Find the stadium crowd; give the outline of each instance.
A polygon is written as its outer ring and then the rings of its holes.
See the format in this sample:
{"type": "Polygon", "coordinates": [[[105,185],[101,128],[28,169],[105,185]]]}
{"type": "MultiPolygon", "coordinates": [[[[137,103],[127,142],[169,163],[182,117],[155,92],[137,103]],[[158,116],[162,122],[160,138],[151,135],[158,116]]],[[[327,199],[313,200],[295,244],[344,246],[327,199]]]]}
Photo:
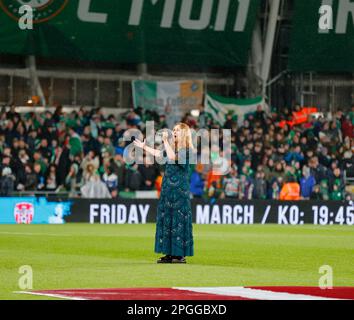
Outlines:
{"type": "MultiPolygon", "coordinates": [[[[9,111],[3,108],[0,115],[0,195],[9,195],[14,192],[33,191],[67,191],[72,198],[80,194],[84,197],[118,197],[121,191],[154,190],[160,191],[163,174],[163,166],[147,164],[127,165],[123,159],[123,153],[127,143],[122,138],[125,130],[132,128],[143,129],[145,121],[154,120],[156,130],[166,126],[165,116],[139,108],[125,113],[118,117],[113,115],[105,116],[101,108],[87,110],[82,108],[70,113],[65,113],[60,105],[54,112],[46,111],[42,113],[17,113],[12,106],[9,111]]],[[[219,198],[296,200],[304,199],[342,200],[351,197],[345,192],[344,171],[353,176],[354,124],[354,106],[349,113],[338,112],[331,118],[309,116],[307,122],[297,126],[279,126],[280,121],[290,119],[292,110],[285,110],[281,113],[267,114],[259,108],[254,114],[250,114],[240,127],[232,115],[228,115],[223,128],[232,130],[231,171],[226,176],[218,175],[207,165],[192,165],[190,180],[190,188],[192,197],[205,197],[214,201],[219,198]]],[[[204,111],[202,106],[198,119],[186,113],[183,120],[193,128],[221,129],[204,111]]]]}

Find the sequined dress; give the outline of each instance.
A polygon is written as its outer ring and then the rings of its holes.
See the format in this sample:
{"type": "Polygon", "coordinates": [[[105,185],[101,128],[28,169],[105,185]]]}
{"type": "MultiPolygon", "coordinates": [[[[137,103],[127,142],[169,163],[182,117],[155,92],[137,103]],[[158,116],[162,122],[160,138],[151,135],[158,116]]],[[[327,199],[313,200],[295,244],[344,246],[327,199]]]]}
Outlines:
{"type": "Polygon", "coordinates": [[[192,229],[192,213],[190,199],[190,188],[188,179],[189,173],[189,163],[187,154],[185,148],[179,152],[184,160],[182,164],[166,163],[165,172],[162,183],[162,188],[157,211],[157,219],[155,243],[155,252],[175,256],[193,256],[194,252],[194,247],[192,229]]]}

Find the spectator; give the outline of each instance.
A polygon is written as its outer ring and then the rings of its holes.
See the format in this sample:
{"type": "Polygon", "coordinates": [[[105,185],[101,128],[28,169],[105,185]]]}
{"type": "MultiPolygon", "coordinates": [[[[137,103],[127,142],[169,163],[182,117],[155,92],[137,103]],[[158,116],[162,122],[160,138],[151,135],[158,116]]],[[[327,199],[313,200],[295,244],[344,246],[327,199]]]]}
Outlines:
{"type": "Polygon", "coordinates": [[[36,176],[36,190],[39,191],[40,191],[45,189],[45,177],[42,173],[42,169],[40,164],[39,163],[35,163],[34,166],[34,172],[36,176]]]}
{"type": "Polygon", "coordinates": [[[268,193],[268,199],[275,200],[279,200],[281,188],[280,189],[280,185],[276,179],[272,182],[270,189],[268,193]]]}
{"type": "Polygon", "coordinates": [[[335,168],[330,174],[329,179],[329,190],[331,194],[334,190],[334,187],[337,186],[338,191],[342,193],[344,192],[345,186],[344,179],[340,169],[339,168],[335,168]]]}
{"type": "Polygon", "coordinates": [[[98,168],[94,165],[96,164],[90,162],[90,163],[87,164],[84,171],[83,172],[83,184],[85,184],[88,182],[96,181],[99,180],[99,176],[97,172],[98,168]]]}
{"type": "Polygon", "coordinates": [[[320,181],[320,191],[322,195],[323,200],[329,200],[329,191],[328,180],[326,179],[324,179],[320,181]]]}
{"type": "Polygon", "coordinates": [[[316,184],[315,179],[311,174],[311,173],[310,169],[306,166],[304,166],[302,170],[302,174],[303,176],[300,181],[301,197],[304,199],[309,199],[312,193],[313,189],[313,188],[315,185],[316,184]]]}
{"type": "Polygon", "coordinates": [[[71,161],[69,157],[69,153],[70,153],[69,149],[66,147],[62,148],[58,148],[56,152],[55,164],[57,165],[58,179],[58,185],[64,185],[66,177],[70,169],[70,165],[71,161]]]}
{"type": "Polygon", "coordinates": [[[304,159],[304,155],[302,154],[301,149],[299,145],[296,145],[285,155],[284,160],[285,160],[287,164],[289,164],[293,161],[302,162],[304,159]]]}
{"type": "Polygon", "coordinates": [[[317,156],[315,156],[311,158],[309,162],[309,166],[311,171],[311,175],[313,175],[315,179],[316,183],[318,183],[327,178],[328,176],[327,170],[324,166],[320,164],[317,156]]]}
{"type": "Polygon", "coordinates": [[[37,174],[33,171],[32,165],[28,164],[26,164],[25,167],[25,180],[24,187],[25,191],[27,191],[36,190],[38,183],[38,178],[37,174]]]}
{"type": "Polygon", "coordinates": [[[348,151],[345,152],[343,156],[343,159],[342,163],[343,169],[346,173],[347,177],[349,177],[354,178],[354,161],[353,152],[348,150],[348,151]]]}
{"type": "Polygon", "coordinates": [[[86,156],[84,158],[81,163],[81,166],[80,166],[84,173],[84,179],[86,182],[85,178],[88,172],[88,166],[91,165],[89,172],[89,174],[92,174],[93,172],[98,170],[100,166],[100,162],[99,158],[94,150],[90,150],[86,156]]]}
{"type": "Polygon", "coordinates": [[[79,185],[77,179],[79,168],[79,166],[75,163],[73,163],[70,168],[69,172],[65,180],[65,184],[67,189],[69,192],[70,197],[75,197],[77,193],[77,188],[79,185]]]}
{"type": "Polygon", "coordinates": [[[118,190],[122,190],[124,189],[125,175],[125,165],[124,160],[122,156],[118,154],[116,154],[114,158],[111,161],[112,165],[114,163],[113,167],[115,172],[118,177],[118,190]]]}
{"type": "Polygon", "coordinates": [[[99,176],[98,175],[94,175],[91,179],[82,186],[80,190],[83,198],[94,199],[108,199],[112,198],[111,194],[108,189],[106,184],[100,180],[99,176]]]}
{"type": "Polygon", "coordinates": [[[261,105],[260,104],[257,108],[257,110],[254,115],[254,119],[259,122],[262,128],[264,128],[266,125],[266,114],[263,109],[261,105]]]}
{"type": "Polygon", "coordinates": [[[261,164],[264,155],[263,152],[262,144],[258,143],[257,143],[254,148],[251,159],[252,159],[251,163],[248,165],[253,169],[251,170],[256,171],[258,166],[261,164]]]}
{"type": "Polygon", "coordinates": [[[111,139],[112,138],[106,137],[103,140],[103,145],[101,147],[101,151],[102,157],[113,157],[115,155],[116,151],[112,144],[111,139]]]}
{"type": "Polygon", "coordinates": [[[311,194],[310,197],[311,200],[323,200],[323,197],[321,193],[320,186],[321,185],[315,185],[311,194]]]}
{"type": "Polygon", "coordinates": [[[340,187],[336,182],[333,186],[332,191],[330,194],[329,198],[330,200],[334,200],[338,201],[340,200],[344,200],[344,195],[340,188],[340,187]]]}
{"type": "Polygon", "coordinates": [[[33,157],[34,163],[39,165],[40,167],[40,171],[43,176],[46,172],[48,163],[48,159],[47,158],[43,158],[41,154],[37,150],[35,153],[34,151],[33,157]]]}
{"type": "Polygon", "coordinates": [[[350,118],[353,125],[354,125],[354,105],[352,105],[351,112],[349,114],[349,118],[350,118]]]}
{"type": "Polygon", "coordinates": [[[138,169],[138,165],[136,164],[132,165],[128,165],[126,169],[126,173],[125,180],[126,191],[136,191],[140,189],[142,185],[142,176],[138,169]]]}
{"type": "Polygon", "coordinates": [[[277,162],[275,165],[275,167],[273,171],[270,176],[271,179],[278,179],[279,177],[283,177],[284,175],[284,170],[283,163],[281,162],[277,162]]]}
{"type": "Polygon", "coordinates": [[[145,162],[145,163],[138,166],[138,169],[141,175],[142,181],[142,190],[152,190],[154,187],[154,183],[157,177],[158,173],[158,169],[156,165],[154,164],[149,164],[145,162]]]}
{"type": "Polygon", "coordinates": [[[39,145],[38,149],[37,149],[40,154],[42,159],[49,159],[51,160],[52,155],[52,151],[50,149],[48,145],[48,140],[45,138],[44,137],[41,141],[40,145],[39,145]]]}
{"type": "Polygon", "coordinates": [[[81,154],[83,151],[83,147],[80,136],[76,133],[73,127],[70,127],[69,130],[69,140],[70,154],[73,158],[74,157],[81,154]]]}
{"type": "Polygon", "coordinates": [[[201,164],[197,164],[195,169],[191,175],[190,182],[190,189],[191,193],[194,198],[200,198],[203,196],[204,190],[204,183],[202,174],[203,170],[203,166],[201,164]]]}
{"type": "Polygon", "coordinates": [[[118,195],[118,179],[117,175],[113,172],[112,167],[108,165],[109,166],[106,166],[104,175],[103,176],[103,181],[106,185],[108,189],[111,194],[112,198],[116,198],[118,195]]]}
{"type": "Polygon", "coordinates": [[[289,201],[300,200],[300,185],[295,181],[294,177],[288,177],[288,179],[286,183],[283,186],[281,190],[279,198],[280,200],[289,201]]]}
{"type": "Polygon", "coordinates": [[[221,182],[221,177],[223,177],[219,174],[220,173],[213,168],[210,168],[210,169],[207,174],[206,179],[206,188],[209,189],[214,181],[216,184],[216,185],[220,186],[221,182]]]}
{"type": "Polygon", "coordinates": [[[267,195],[267,185],[264,172],[261,171],[256,173],[256,177],[254,181],[254,199],[262,199],[262,200],[266,199],[267,195]]]}
{"type": "Polygon", "coordinates": [[[350,118],[350,116],[347,116],[343,118],[342,124],[342,128],[343,138],[348,137],[352,139],[354,138],[354,125],[350,118]]]}
{"type": "Polygon", "coordinates": [[[56,190],[58,186],[57,181],[57,170],[55,165],[53,164],[49,166],[46,178],[46,190],[50,191],[54,191],[56,190]]]}
{"type": "Polygon", "coordinates": [[[268,158],[265,164],[264,165],[263,172],[265,173],[265,177],[266,181],[271,182],[274,176],[273,177],[274,166],[274,162],[272,158],[268,158]]]}
{"type": "Polygon", "coordinates": [[[9,167],[11,170],[11,157],[4,153],[6,152],[4,151],[2,156],[1,167],[0,165],[1,173],[4,168],[9,167]]]}
{"type": "Polygon", "coordinates": [[[240,182],[239,199],[242,200],[251,200],[252,198],[254,187],[254,186],[251,179],[244,174],[241,174],[240,178],[240,182]]]}
{"type": "Polygon", "coordinates": [[[38,142],[38,137],[37,139],[38,134],[36,130],[34,130],[34,129],[30,131],[27,138],[27,143],[29,150],[35,150],[37,146],[38,142]]]}
{"type": "Polygon", "coordinates": [[[220,184],[219,184],[215,181],[213,181],[207,191],[207,193],[211,203],[213,204],[214,203],[220,198],[222,197],[223,193],[222,189],[221,188],[220,184]]]}
{"type": "Polygon", "coordinates": [[[6,167],[2,169],[2,176],[0,180],[0,195],[3,196],[7,196],[11,195],[12,192],[14,192],[14,184],[15,178],[12,174],[11,168],[10,167],[6,167]]]}
{"type": "Polygon", "coordinates": [[[157,192],[157,197],[160,198],[160,195],[162,187],[162,182],[164,173],[162,169],[156,179],[155,183],[155,187],[157,192]]]}
{"type": "Polygon", "coordinates": [[[318,156],[320,164],[325,167],[329,167],[330,166],[332,161],[331,157],[330,157],[328,152],[328,148],[324,147],[323,146],[320,150],[319,156],[318,156]]]}

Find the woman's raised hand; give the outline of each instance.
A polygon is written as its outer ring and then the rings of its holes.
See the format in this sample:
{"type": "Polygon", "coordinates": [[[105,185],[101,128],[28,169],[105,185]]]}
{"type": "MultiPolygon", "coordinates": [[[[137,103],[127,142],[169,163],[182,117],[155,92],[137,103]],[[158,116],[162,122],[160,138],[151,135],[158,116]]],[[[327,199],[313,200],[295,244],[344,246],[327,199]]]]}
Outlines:
{"type": "Polygon", "coordinates": [[[169,135],[167,131],[163,131],[162,134],[162,141],[164,141],[164,142],[168,141],[168,139],[169,135]]]}
{"type": "Polygon", "coordinates": [[[139,148],[144,149],[145,143],[146,143],[145,138],[143,142],[139,140],[135,139],[133,143],[134,143],[135,146],[139,148]]]}

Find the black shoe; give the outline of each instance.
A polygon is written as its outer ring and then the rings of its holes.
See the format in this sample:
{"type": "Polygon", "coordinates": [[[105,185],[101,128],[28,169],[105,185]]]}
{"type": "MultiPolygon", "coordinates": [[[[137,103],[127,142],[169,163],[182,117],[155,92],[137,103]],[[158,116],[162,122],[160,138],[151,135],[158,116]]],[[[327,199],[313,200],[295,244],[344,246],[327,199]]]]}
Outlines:
{"type": "Polygon", "coordinates": [[[172,259],[171,263],[176,263],[185,264],[187,263],[185,257],[172,257],[172,259]]]}
{"type": "Polygon", "coordinates": [[[162,257],[157,260],[157,263],[172,263],[172,257],[169,255],[165,255],[167,256],[162,257]]]}

